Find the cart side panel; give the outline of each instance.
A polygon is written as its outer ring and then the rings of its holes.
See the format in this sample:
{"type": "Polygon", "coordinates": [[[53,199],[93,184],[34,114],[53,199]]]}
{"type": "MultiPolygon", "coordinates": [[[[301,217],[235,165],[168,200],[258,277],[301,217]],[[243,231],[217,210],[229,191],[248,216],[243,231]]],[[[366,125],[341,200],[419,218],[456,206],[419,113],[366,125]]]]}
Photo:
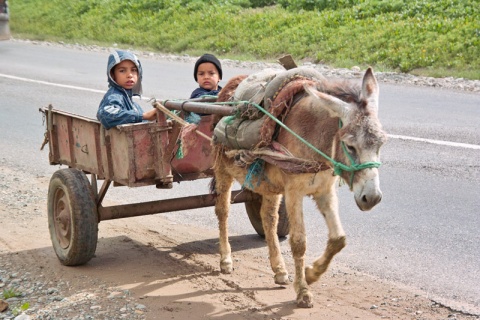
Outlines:
{"type": "Polygon", "coordinates": [[[91,119],[87,120],[81,117],[77,117],[55,110],[51,110],[52,125],[50,135],[51,143],[50,148],[51,160],[51,164],[62,164],[99,175],[103,179],[104,173],[102,162],[102,157],[99,134],[100,128],[100,124],[96,121],[91,119]]]}
{"type": "MultiPolygon", "coordinates": [[[[159,125],[155,123],[141,123],[124,125],[105,131],[105,144],[102,149],[107,158],[103,160],[106,166],[112,167],[108,171],[113,173],[112,180],[118,183],[132,187],[137,186],[151,185],[156,183],[156,175],[154,151],[154,133],[158,131],[159,125]]],[[[162,144],[161,148],[167,147],[162,144]]]]}
{"type": "Polygon", "coordinates": [[[144,180],[150,180],[154,181],[155,177],[154,155],[154,151],[152,137],[150,130],[136,130],[132,132],[133,146],[133,160],[131,165],[134,169],[134,175],[135,181],[144,180]]]}
{"type": "Polygon", "coordinates": [[[75,163],[75,167],[82,170],[102,176],[103,176],[102,156],[97,145],[99,142],[98,135],[100,123],[87,122],[82,119],[72,118],[72,124],[71,135],[72,137],[71,146],[73,150],[73,156],[75,163]]]}
{"type": "Polygon", "coordinates": [[[69,124],[71,122],[67,116],[61,114],[53,113],[53,120],[55,131],[56,137],[57,147],[50,151],[53,153],[53,159],[59,163],[74,167],[74,163],[71,154],[71,148],[70,135],[69,133],[70,129],[69,124]]]}
{"type": "MultiPolygon", "coordinates": [[[[52,125],[47,124],[50,138],[50,163],[67,165],[96,175],[101,179],[107,179],[121,185],[132,187],[161,184],[166,185],[172,181],[172,162],[175,167],[176,181],[193,180],[211,175],[211,169],[213,161],[211,151],[210,142],[198,135],[194,144],[183,159],[173,159],[178,136],[180,130],[164,119],[151,122],[123,125],[105,130],[97,120],[54,109],[50,110],[44,109],[48,115],[47,119],[52,125]]],[[[199,127],[201,131],[211,136],[211,126],[212,116],[203,117],[199,127]]]]}
{"type": "MultiPolygon", "coordinates": [[[[195,143],[188,149],[186,156],[180,159],[175,158],[172,162],[172,167],[174,172],[185,175],[188,174],[197,174],[209,171],[213,165],[213,157],[211,143],[210,141],[198,135],[197,134],[195,143]]],[[[197,129],[210,137],[212,136],[211,128],[213,120],[213,116],[202,116],[197,129]]]]}
{"type": "Polygon", "coordinates": [[[111,128],[113,129],[108,130],[106,134],[109,138],[111,148],[110,149],[110,156],[112,160],[111,167],[112,165],[112,180],[118,183],[125,185],[129,185],[129,175],[130,159],[133,158],[133,155],[129,154],[128,142],[128,138],[125,132],[121,132],[115,128],[111,128]]]}

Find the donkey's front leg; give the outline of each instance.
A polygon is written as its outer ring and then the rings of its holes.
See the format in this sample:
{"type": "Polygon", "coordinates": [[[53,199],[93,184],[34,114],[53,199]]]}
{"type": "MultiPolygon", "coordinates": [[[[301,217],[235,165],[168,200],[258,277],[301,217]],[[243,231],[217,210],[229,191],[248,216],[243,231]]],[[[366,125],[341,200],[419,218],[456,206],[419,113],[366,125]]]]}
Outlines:
{"type": "Polygon", "coordinates": [[[306,267],[306,277],[308,284],[318,281],[320,277],[327,269],[333,257],[345,247],[346,243],[346,236],[339,217],[338,208],[338,197],[332,186],[331,192],[323,195],[315,195],[314,198],[318,208],[324,216],[328,229],[328,242],[325,250],[322,256],[316,260],[315,259],[313,266],[306,267]]]}
{"type": "Polygon", "coordinates": [[[228,218],[230,206],[231,194],[231,190],[233,182],[233,178],[227,174],[223,174],[220,172],[216,172],[215,177],[216,180],[215,187],[216,196],[215,213],[218,219],[219,229],[219,240],[220,262],[221,273],[231,274],[233,270],[233,266],[231,254],[231,249],[228,237],[228,218]]]}
{"type": "Polygon", "coordinates": [[[261,214],[263,227],[268,247],[271,267],[275,275],[274,280],[276,284],[284,285],[289,283],[288,273],[285,264],[281,251],[277,234],[278,218],[278,211],[281,199],[281,195],[264,195],[262,198],[262,202],[260,214],[261,214]]]}
{"type": "Polygon", "coordinates": [[[293,190],[285,195],[285,202],[290,224],[290,244],[295,265],[295,273],[294,286],[297,296],[296,300],[297,302],[297,306],[303,308],[309,308],[313,307],[313,296],[309,290],[305,275],[305,263],[306,241],[306,235],[303,217],[303,196],[297,194],[297,190],[293,190]]]}

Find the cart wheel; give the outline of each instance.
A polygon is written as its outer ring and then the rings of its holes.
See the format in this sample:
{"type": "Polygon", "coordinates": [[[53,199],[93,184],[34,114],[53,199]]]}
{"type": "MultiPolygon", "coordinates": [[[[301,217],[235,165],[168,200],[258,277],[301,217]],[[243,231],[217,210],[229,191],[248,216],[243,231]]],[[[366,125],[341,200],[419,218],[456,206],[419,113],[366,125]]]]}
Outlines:
{"type": "MultiPolygon", "coordinates": [[[[260,236],[264,237],[265,235],[261,218],[260,214],[261,204],[262,199],[260,195],[255,194],[255,200],[251,201],[245,202],[245,207],[250,221],[252,225],[255,230],[260,236]]],[[[278,212],[279,217],[277,229],[277,234],[279,238],[286,237],[289,233],[289,222],[283,197],[282,198],[278,212]]]]}
{"type": "Polygon", "coordinates": [[[63,265],[70,266],[81,265],[87,262],[94,256],[96,248],[98,236],[98,218],[95,197],[91,186],[85,174],[81,170],[69,168],[56,171],[51,178],[48,193],[48,221],[50,234],[54,250],[58,258],[63,265]]]}

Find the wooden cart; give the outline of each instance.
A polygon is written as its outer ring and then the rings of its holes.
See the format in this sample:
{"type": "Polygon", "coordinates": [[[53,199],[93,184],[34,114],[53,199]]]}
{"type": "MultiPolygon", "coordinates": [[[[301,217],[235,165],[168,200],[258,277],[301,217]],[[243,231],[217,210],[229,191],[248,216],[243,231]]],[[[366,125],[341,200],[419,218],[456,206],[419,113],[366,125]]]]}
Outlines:
{"type": "MultiPolygon", "coordinates": [[[[100,221],[213,206],[216,200],[212,194],[206,194],[147,202],[107,206],[102,205],[104,199],[110,186],[119,186],[138,187],[155,185],[158,189],[173,188],[173,182],[182,182],[212,177],[213,156],[210,141],[199,136],[194,146],[190,148],[187,155],[181,159],[172,156],[176,149],[182,124],[177,121],[173,121],[163,112],[157,112],[157,121],[123,125],[107,130],[96,120],[55,109],[50,106],[40,109],[46,120],[45,142],[49,144],[49,161],[51,165],[65,165],[69,167],[58,170],[51,177],[48,193],[48,221],[52,243],[58,258],[62,264],[70,266],[84,264],[94,256],[98,237],[98,225],[100,221]],[[104,183],[98,184],[101,179],[104,183]]],[[[212,114],[229,115],[236,111],[230,107],[215,105],[206,102],[190,101],[186,102],[164,101],[163,104],[170,109],[181,110],[180,118],[183,112],[194,112],[211,114],[202,117],[197,130],[211,138],[212,114]]],[[[248,216],[255,230],[259,235],[265,236],[260,216],[261,197],[247,190],[232,191],[232,202],[237,203],[244,202],[248,216]]],[[[282,238],[288,234],[289,225],[283,202],[279,211],[280,219],[277,234],[282,238]]]]}

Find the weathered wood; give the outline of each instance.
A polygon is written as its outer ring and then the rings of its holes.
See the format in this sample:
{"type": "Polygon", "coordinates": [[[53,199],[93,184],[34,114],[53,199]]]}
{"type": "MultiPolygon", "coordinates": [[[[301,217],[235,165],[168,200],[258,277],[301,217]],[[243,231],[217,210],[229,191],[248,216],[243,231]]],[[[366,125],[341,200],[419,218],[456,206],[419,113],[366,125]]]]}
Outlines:
{"type": "Polygon", "coordinates": [[[192,148],[192,154],[185,159],[172,159],[179,133],[178,126],[172,126],[172,120],[167,120],[164,113],[158,112],[157,121],[123,125],[105,130],[97,120],[50,108],[40,109],[46,116],[46,124],[49,141],[49,154],[50,164],[55,165],[61,164],[97,175],[99,179],[107,179],[112,181],[114,185],[122,185],[133,187],[162,184],[170,187],[173,181],[172,169],[175,173],[175,181],[182,181],[184,175],[188,181],[195,177],[203,178],[212,176],[213,157],[211,156],[210,139],[212,125],[210,116],[203,117],[198,126],[198,132],[209,139],[200,138],[192,148]]]}
{"type": "Polygon", "coordinates": [[[288,54],[278,59],[279,63],[287,70],[294,69],[292,68],[297,68],[297,64],[295,62],[293,58],[290,54],[288,54]]]}

